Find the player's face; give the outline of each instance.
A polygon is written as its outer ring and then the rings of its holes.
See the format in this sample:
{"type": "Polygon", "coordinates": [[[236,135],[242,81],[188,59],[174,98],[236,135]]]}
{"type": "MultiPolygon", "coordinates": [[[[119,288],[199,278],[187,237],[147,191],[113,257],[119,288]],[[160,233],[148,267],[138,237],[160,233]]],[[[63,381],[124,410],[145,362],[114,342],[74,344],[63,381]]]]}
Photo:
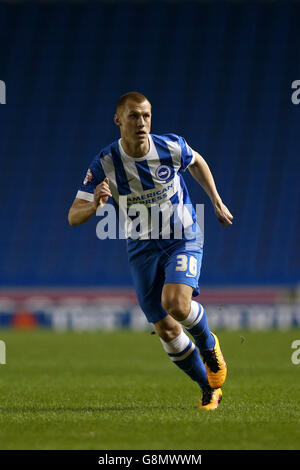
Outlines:
{"type": "Polygon", "coordinates": [[[148,134],[150,133],[151,123],[151,106],[149,102],[145,101],[141,103],[137,103],[133,101],[128,100],[123,107],[119,113],[118,112],[115,118],[115,122],[120,126],[121,136],[126,140],[132,143],[138,144],[142,144],[148,141],[148,134]]]}

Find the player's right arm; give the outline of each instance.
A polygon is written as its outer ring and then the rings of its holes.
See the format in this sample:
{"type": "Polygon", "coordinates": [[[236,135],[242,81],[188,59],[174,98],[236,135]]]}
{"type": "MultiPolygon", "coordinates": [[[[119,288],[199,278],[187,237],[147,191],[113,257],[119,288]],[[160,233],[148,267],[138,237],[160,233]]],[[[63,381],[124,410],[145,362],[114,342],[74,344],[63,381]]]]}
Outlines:
{"type": "Polygon", "coordinates": [[[106,202],[107,202],[108,198],[112,196],[108,185],[109,181],[107,177],[98,185],[97,185],[94,191],[94,197],[93,201],[89,201],[82,199],[76,197],[69,211],[68,216],[69,225],[74,226],[82,224],[88,221],[96,212],[98,207],[103,207],[106,202]]]}

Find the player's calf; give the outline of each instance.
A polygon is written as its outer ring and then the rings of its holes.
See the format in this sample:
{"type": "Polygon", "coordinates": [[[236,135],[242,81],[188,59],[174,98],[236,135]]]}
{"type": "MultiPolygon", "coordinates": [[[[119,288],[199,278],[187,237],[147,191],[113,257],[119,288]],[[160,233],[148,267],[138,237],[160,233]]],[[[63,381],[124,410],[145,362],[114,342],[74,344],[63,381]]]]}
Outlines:
{"type": "Polygon", "coordinates": [[[221,387],[225,381],[227,373],[227,366],[222,353],[218,339],[209,329],[207,321],[206,313],[202,305],[195,301],[191,301],[191,307],[190,312],[186,319],[180,323],[189,331],[189,332],[193,337],[197,346],[199,349],[207,371],[208,380],[211,387],[215,389],[221,387]]]}
{"type": "Polygon", "coordinates": [[[166,341],[164,342],[168,343],[174,339],[179,336],[182,330],[180,323],[179,323],[169,315],[159,321],[154,323],[154,325],[155,329],[161,340],[166,341]]]}
{"type": "Polygon", "coordinates": [[[190,308],[189,313],[184,320],[180,322],[189,332],[194,338],[196,344],[199,349],[201,354],[206,350],[214,348],[215,343],[215,339],[211,333],[208,325],[206,313],[202,305],[197,302],[192,300],[190,304],[190,308]]]}
{"type": "Polygon", "coordinates": [[[180,324],[171,317],[169,316],[158,322],[154,323],[155,328],[160,337],[160,339],[164,349],[173,363],[190,377],[193,381],[197,382],[201,388],[205,388],[209,387],[206,369],[200,356],[198,350],[193,342],[183,330],[180,324]]]}

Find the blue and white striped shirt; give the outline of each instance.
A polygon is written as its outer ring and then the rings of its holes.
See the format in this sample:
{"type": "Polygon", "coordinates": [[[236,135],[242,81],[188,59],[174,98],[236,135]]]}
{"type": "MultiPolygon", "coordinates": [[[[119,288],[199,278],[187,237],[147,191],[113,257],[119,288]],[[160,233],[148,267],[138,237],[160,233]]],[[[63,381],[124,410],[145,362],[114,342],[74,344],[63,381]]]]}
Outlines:
{"type": "Polygon", "coordinates": [[[141,231],[139,239],[162,238],[168,238],[164,232],[166,225],[166,218],[162,219],[158,230],[150,223],[153,218],[153,207],[158,206],[163,218],[164,212],[170,223],[170,238],[174,238],[175,228],[181,225],[183,229],[182,238],[192,240],[196,234],[196,215],[193,207],[181,172],[185,171],[194,161],[195,156],[192,150],[183,138],[174,134],[159,135],[149,134],[149,151],[144,157],[134,158],[126,154],[122,146],[120,138],[99,152],[93,160],[90,165],[85,178],[78,190],[76,197],[89,201],[93,201],[95,187],[107,177],[109,178],[109,186],[112,194],[115,207],[119,207],[120,201],[120,196],[126,196],[127,207],[129,208],[133,205],[141,204],[148,209],[149,217],[149,222],[146,230],[141,231]],[[187,231],[192,231],[193,235],[189,234],[186,238],[187,231]]]}

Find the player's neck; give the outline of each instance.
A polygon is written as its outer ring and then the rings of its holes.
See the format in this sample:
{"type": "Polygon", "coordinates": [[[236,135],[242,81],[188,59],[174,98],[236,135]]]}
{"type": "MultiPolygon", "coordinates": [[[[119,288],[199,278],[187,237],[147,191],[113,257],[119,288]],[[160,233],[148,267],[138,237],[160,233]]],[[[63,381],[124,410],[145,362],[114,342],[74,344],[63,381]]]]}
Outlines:
{"type": "Polygon", "coordinates": [[[148,138],[146,142],[141,143],[137,142],[137,143],[128,141],[122,137],[121,142],[123,148],[126,154],[134,158],[139,158],[144,156],[149,152],[150,146],[149,140],[148,138]]]}

